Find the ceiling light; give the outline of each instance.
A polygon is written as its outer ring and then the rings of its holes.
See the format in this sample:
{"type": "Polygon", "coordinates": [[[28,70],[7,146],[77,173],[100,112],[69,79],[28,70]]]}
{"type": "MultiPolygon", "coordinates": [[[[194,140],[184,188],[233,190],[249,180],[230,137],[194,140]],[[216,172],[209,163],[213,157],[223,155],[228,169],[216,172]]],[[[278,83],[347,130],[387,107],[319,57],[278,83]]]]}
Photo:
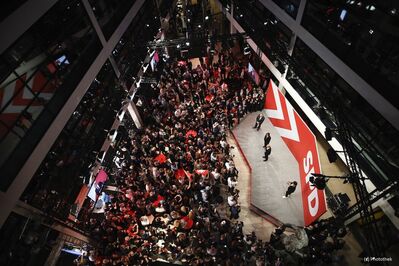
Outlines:
{"type": "Polygon", "coordinates": [[[186,46],[189,46],[190,44],[190,42],[186,42],[186,46]]]}
{"type": "Polygon", "coordinates": [[[370,29],[369,32],[371,34],[373,34],[374,30],[373,32],[373,29],[370,29]]]}
{"type": "Polygon", "coordinates": [[[244,49],[244,55],[249,55],[251,51],[251,50],[248,44],[247,44],[244,49]]]}
{"type": "Polygon", "coordinates": [[[205,20],[208,20],[209,18],[209,16],[207,16],[206,15],[205,20]]]}

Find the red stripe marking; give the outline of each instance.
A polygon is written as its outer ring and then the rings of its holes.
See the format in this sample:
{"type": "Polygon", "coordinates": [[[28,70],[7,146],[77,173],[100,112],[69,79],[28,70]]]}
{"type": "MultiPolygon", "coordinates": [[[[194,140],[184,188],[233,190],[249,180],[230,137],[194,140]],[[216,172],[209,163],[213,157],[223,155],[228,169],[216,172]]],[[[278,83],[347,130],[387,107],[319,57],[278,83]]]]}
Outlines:
{"type": "Polygon", "coordinates": [[[271,215],[256,207],[252,202],[252,168],[248,160],[239,143],[235,135],[231,129],[230,131],[231,135],[232,135],[239,152],[244,159],[245,163],[247,166],[249,170],[249,178],[250,184],[248,190],[249,188],[249,204],[250,208],[249,209],[264,219],[277,227],[282,225],[283,223],[282,222],[271,215]]]}

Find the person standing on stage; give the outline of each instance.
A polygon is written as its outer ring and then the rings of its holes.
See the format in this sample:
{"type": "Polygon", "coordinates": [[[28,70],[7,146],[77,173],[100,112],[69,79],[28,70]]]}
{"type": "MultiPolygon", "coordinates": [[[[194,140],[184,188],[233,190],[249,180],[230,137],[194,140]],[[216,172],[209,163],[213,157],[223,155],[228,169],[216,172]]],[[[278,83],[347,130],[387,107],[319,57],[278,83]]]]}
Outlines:
{"type": "Polygon", "coordinates": [[[297,182],[295,181],[291,182],[288,182],[289,185],[285,194],[283,197],[283,198],[287,198],[288,197],[295,191],[297,186],[297,182]]]}
{"type": "Polygon", "coordinates": [[[264,143],[263,147],[265,147],[269,144],[271,140],[271,136],[269,132],[267,132],[264,137],[264,143]]]}
{"type": "Polygon", "coordinates": [[[253,128],[255,128],[259,131],[260,128],[265,119],[264,115],[261,113],[257,116],[256,121],[256,122],[253,128]]]}
{"type": "Polygon", "coordinates": [[[264,157],[263,155],[264,161],[267,161],[269,156],[271,153],[271,148],[268,144],[265,148],[264,157]]]}

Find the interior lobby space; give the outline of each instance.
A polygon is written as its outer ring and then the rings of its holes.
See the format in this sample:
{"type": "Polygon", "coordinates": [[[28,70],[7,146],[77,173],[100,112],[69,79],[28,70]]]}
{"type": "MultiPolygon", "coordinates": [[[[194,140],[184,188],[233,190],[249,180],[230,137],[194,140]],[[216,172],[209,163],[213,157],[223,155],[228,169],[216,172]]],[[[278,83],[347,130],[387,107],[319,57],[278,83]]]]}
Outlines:
{"type": "Polygon", "coordinates": [[[399,265],[399,100],[399,2],[370,0],[21,0],[0,3],[0,266],[43,266],[214,265],[226,266],[235,265],[277,266],[294,265],[399,265]]]}

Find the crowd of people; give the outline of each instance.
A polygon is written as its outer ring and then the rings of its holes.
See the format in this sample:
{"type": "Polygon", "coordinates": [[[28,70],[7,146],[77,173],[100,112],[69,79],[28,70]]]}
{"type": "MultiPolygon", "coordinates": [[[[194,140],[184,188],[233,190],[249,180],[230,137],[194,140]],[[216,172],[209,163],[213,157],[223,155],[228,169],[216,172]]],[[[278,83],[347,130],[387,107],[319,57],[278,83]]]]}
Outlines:
{"type": "Polygon", "coordinates": [[[215,63],[201,61],[199,65],[193,69],[190,61],[177,61],[166,63],[160,74],[160,81],[155,88],[157,97],[149,100],[147,108],[153,121],[137,132],[132,139],[123,141],[118,147],[119,159],[113,178],[117,181],[119,191],[105,207],[104,219],[90,219],[87,225],[99,246],[93,255],[96,265],[145,265],[158,259],[190,265],[282,265],[285,257],[277,251],[278,235],[271,243],[258,239],[255,233],[247,235],[243,233],[243,223],[238,220],[240,211],[237,170],[230,152],[231,148],[226,139],[229,129],[239,122],[247,113],[254,112],[262,109],[264,100],[264,91],[253,83],[247,76],[243,62],[235,60],[230,50],[220,53],[215,63]],[[229,210],[226,216],[225,210],[229,210]]]}

